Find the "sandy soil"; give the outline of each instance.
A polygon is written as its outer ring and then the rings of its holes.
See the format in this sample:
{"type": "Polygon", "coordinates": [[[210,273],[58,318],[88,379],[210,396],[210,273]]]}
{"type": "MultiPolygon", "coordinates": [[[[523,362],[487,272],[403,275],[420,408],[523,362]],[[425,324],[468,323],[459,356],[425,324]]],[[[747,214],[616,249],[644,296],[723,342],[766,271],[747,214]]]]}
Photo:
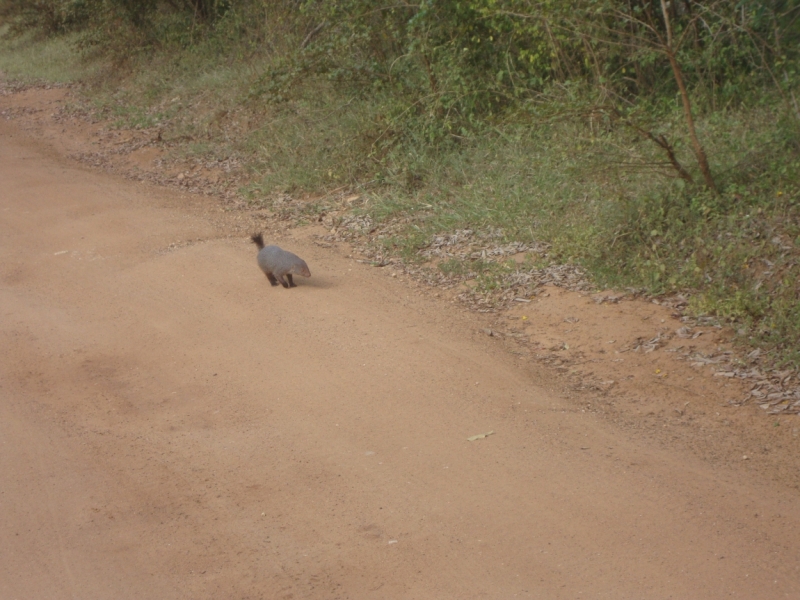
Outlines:
{"type": "MultiPolygon", "coordinates": [[[[102,126],[56,119],[64,90],[34,90],[0,97],[0,512],[0,598],[284,598],[515,598],[800,598],[800,419],[793,415],[769,416],[753,405],[736,406],[748,390],[682,358],[687,348],[698,352],[725,349],[726,331],[697,327],[701,337],[680,338],[674,310],[640,301],[606,302],[555,288],[501,315],[477,315],[461,309],[451,296],[416,284],[403,274],[357,262],[346,244],[323,248],[316,228],[268,232],[274,240],[307,259],[313,275],[291,290],[271,287],[258,269],[248,236],[259,216],[232,209],[212,198],[130,181],[77,163],[104,134],[102,126]],[[645,348],[660,332],[672,336],[645,348]]],[[[137,168],[149,169],[158,152],[139,149],[137,168]]]]}

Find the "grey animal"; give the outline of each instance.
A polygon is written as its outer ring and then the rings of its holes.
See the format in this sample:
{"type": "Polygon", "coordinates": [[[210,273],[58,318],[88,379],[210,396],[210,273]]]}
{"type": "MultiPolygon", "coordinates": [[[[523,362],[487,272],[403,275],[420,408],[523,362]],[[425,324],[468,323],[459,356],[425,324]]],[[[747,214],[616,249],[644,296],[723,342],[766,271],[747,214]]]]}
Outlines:
{"type": "Polygon", "coordinates": [[[252,242],[256,244],[259,249],[257,259],[259,266],[265,274],[272,286],[276,286],[280,283],[284,288],[297,287],[293,280],[292,274],[310,277],[311,273],[305,261],[294,254],[273,245],[265,246],[261,232],[251,236],[252,242]]]}

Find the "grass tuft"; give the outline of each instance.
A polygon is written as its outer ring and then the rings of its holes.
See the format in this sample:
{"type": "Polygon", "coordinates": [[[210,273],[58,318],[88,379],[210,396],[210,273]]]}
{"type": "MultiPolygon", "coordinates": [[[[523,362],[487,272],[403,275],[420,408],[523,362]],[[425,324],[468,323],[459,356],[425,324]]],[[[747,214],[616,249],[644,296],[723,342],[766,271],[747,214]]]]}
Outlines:
{"type": "Polygon", "coordinates": [[[31,33],[12,38],[8,37],[8,26],[0,26],[0,71],[7,78],[21,84],[30,84],[41,82],[60,84],[70,83],[91,78],[99,68],[97,63],[82,61],[75,47],[74,42],[77,36],[71,35],[43,39],[31,33]]]}

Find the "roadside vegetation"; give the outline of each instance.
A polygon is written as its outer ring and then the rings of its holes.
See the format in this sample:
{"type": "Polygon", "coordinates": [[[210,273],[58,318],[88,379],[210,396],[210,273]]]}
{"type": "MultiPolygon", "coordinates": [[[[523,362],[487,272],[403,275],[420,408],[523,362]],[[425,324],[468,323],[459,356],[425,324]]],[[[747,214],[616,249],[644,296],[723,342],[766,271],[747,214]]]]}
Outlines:
{"type": "Polygon", "coordinates": [[[491,294],[516,271],[543,267],[543,262],[580,264],[600,287],[634,288],[653,295],[682,294],[689,298],[688,310],[733,324],[741,344],[768,352],[777,365],[800,367],[800,2],[796,0],[424,0],[414,3],[349,0],[0,0],[3,36],[0,69],[13,79],[81,80],[86,98],[122,127],[158,127],[165,140],[181,140],[181,153],[222,158],[236,156],[249,171],[243,192],[252,204],[270,206],[278,197],[312,197],[306,216],[329,211],[338,197],[360,195],[352,209],[376,224],[382,251],[414,262],[435,237],[465,229],[510,243],[546,244],[549,252],[536,264],[469,258],[440,264],[445,274],[479,278],[480,291],[491,294]]]}

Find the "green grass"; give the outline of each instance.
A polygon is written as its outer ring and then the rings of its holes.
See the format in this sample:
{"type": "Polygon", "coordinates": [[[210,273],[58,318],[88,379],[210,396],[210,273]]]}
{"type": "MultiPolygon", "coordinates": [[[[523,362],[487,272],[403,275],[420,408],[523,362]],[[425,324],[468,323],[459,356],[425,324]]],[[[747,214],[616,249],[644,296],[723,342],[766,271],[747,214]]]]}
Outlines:
{"type": "Polygon", "coordinates": [[[63,84],[91,78],[97,71],[99,64],[91,61],[82,61],[74,45],[76,35],[44,39],[28,34],[18,37],[8,37],[8,26],[2,26],[0,30],[0,71],[8,78],[23,84],[42,82],[63,84]]]}
{"type": "MultiPolygon", "coordinates": [[[[800,258],[800,150],[797,137],[787,134],[795,124],[782,122],[780,107],[762,105],[700,120],[700,126],[722,193],[717,196],[685,184],[667,169],[648,166],[664,160],[656,146],[620,130],[593,135],[584,122],[565,122],[526,126],[504,126],[475,139],[457,152],[430,153],[418,172],[424,183],[412,193],[398,185],[374,192],[371,212],[376,221],[394,220],[406,224],[382,245],[403,256],[412,256],[435,235],[463,228],[481,231],[501,230],[504,241],[545,242],[552,244],[549,261],[577,263],[585,267],[599,285],[640,289],[652,294],[691,293],[694,314],[710,314],[734,325],[742,343],[767,349],[780,364],[800,365],[800,287],[798,277],[800,258]]],[[[439,267],[446,275],[477,271],[479,287],[489,292],[503,280],[503,268],[490,269],[448,261],[439,267]]],[[[677,110],[665,129],[680,130],[681,116],[677,110]]],[[[685,147],[678,154],[687,166],[693,161],[685,147]]]]}

